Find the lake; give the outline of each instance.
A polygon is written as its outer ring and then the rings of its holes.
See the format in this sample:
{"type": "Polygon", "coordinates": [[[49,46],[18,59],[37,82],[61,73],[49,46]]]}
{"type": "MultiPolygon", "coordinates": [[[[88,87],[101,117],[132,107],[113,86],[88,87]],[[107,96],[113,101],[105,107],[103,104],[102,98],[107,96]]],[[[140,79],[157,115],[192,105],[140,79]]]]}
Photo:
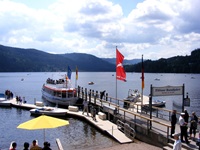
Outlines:
{"type": "MultiPolygon", "coordinates": [[[[92,150],[119,144],[114,140],[98,131],[92,126],[88,125],[87,123],[74,118],[66,118],[71,123],[67,126],[46,130],[46,140],[50,142],[52,149],[57,149],[55,141],[56,137],[60,139],[63,147],[69,150],[80,149],[85,149],[92,150]]],[[[85,88],[100,91],[106,90],[109,96],[118,98],[122,99],[126,97],[129,89],[137,89],[141,91],[141,73],[127,73],[127,82],[125,82],[118,80],[116,84],[115,72],[78,72],[78,82],[75,81],[75,74],[73,71],[72,76],[72,86],[76,84],[85,88]],[[91,81],[95,83],[92,86],[87,84],[91,81]],[[117,84],[117,93],[116,90],[116,86],[117,84]]],[[[67,73],[61,72],[43,72],[37,73],[27,72],[25,73],[0,73],[0,93],[4,93],[7,89],[13,92],[15,96],[17,95],[25,98],[28,103],[34,103],[34,98],[38,101],[42,101],[41,94],[41,89],[43,84],[47,78],[51,78],[56,79],[61,78],[67,73]]],[[[14,140],[18,143],[18,149],[22,148],[24,142],[28,142],[31,143],[33,139],[38,139],[41,146],[43,145],[43,130],[24,130],[15,128],[22,122],[35,118],[30,115],[29,111],[15,108],[5,108],[1,107],[0,110],[1,117],[0,118],[1,127],[0,136],[0,150],[8,149],[10,142],[14,140]]],[[[194,110],[199,117],[200,115],[200,83],[199,85],[200,78],[200,74],[165,74],[145,73],[145,82],[144,95],[150,95],[150,86],[157,87],[170,85],[173,86],[180,86],[185,85],[185,96],[187,92],[191,101],[191,106],[186,108],[190,114],[194,110]]],[[[182,103],[182,96],[166,96],[162,97],[155,97],[155,99],[166,100],[166,109],[174,109],[174,102],[180,106],[182,103]]]]}

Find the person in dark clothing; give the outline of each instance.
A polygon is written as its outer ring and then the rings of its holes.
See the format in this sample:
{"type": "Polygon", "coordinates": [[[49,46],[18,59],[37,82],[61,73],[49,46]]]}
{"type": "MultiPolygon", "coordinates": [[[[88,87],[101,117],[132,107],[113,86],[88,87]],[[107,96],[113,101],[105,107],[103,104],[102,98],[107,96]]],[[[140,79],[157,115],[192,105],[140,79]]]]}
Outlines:
{"type": "Polygon", "coordinates": [[[24,149],[22,150],[30,150],[28,149],[29,147],[29,143],[25,142],[24,145],[24,149]]]}
{"type": "Polygon", "coordinates": [[[175,132],[175,128],[177,120],[176,114],[176,110],[173,110],[171,117],[171,137],[174,137],[172,136],[175,132]]]}
{"type": "Polygon", "coordinates": [[[185,122],[189,123],[188,122],[189,120],[189,115],[186,109],[184,111],[185,115],[184,118],[185,122]]]}
{"type": "Polygon", "coordinates": [[[193,137],[195,140],[196,135],[196,131],[198,123],[198,118],[195,113],[196,112],[192,112],[192,114],[190,122],[190,139],[192,139],[192,133],[194,135],[193,137]]]}
{"type": "Polygon", "coordinates": [[[42,150],[51,150],[50,145],[50,143],[46,142],[44,142],[44,148],[43,146],[42,150]]]}
{"type": "Polygon", "coordinates": [[[105,94],[106,90],[105,90],[101,92],[100,93],[100,99],[102,99],[105,94]]]}

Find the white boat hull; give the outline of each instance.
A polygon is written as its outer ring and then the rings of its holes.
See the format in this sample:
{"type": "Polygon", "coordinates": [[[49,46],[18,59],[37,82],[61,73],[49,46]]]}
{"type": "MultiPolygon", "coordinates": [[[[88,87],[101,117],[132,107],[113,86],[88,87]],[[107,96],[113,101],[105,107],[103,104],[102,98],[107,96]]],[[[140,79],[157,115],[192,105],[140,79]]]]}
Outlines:
{"type": "Polygon", "coordinates": [[[66,98],[56,97],[49,94],[43,91],[42,90],[42,94],[43,98],[49,102],[53,103],[57,105],[67,106],[76,104],[76,103],[78,99],[77,97],[66,98]]]}
{"type": "Polygon", "coordinates": [[[58,108],[41,108],[37,109],[38,108],[34,109],[31,109],[30,111],[31,115],[41,115],[56,116],[65,116],[67,114],[67,110],[58,108]]]}

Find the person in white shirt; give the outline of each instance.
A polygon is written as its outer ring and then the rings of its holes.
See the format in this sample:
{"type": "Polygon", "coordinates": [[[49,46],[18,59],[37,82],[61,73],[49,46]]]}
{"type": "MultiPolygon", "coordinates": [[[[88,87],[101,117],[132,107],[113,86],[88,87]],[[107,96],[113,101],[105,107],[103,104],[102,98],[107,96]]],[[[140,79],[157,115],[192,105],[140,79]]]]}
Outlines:
{"type": "Polygon", "coordinates": [[[185,122],[184,117],[185,113],[181,113],[181,116],[179,117],[179,121],[181,133],[181,142],[185,142],[183,140],[183,136],[185,139],[186,144],[189,144],[187,132],[187,122],[185,122]]]}
{"type": "Polygon", "coordinates": [[[181,150],[182,144],[180,139],[179,138],[179,134],[178,133],[174,133],[173,136],[175,140],[173,147],[173,150],[181,150]]]}

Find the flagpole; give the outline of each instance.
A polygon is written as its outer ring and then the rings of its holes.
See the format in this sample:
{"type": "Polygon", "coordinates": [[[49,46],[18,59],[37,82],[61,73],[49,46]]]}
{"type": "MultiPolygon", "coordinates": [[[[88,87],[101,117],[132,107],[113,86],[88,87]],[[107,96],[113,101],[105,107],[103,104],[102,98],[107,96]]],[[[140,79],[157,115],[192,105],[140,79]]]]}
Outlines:
{"type": "Polygon", "coordinates": [[[141,92],[142,90],[141,95],[141,105],[143,105],[143,96],[144,82],[144,73],[143,60],[143,54],[142,57],[142,65],[141,69],[142,73],[142,78],[141,76],[142,83],[141,90],[142,88],[141,92]]]}
{"type": "Polygon", "coordinates": [[[75,84],[75,88],[77,88],[77,84],[78,76],[78,69],[76,65],[76,71],[75,84]]]}
{"type": "Polygon", "coordinates": [[[117,45],[116,47],[116,106],[117,104],[117,45]]]}

